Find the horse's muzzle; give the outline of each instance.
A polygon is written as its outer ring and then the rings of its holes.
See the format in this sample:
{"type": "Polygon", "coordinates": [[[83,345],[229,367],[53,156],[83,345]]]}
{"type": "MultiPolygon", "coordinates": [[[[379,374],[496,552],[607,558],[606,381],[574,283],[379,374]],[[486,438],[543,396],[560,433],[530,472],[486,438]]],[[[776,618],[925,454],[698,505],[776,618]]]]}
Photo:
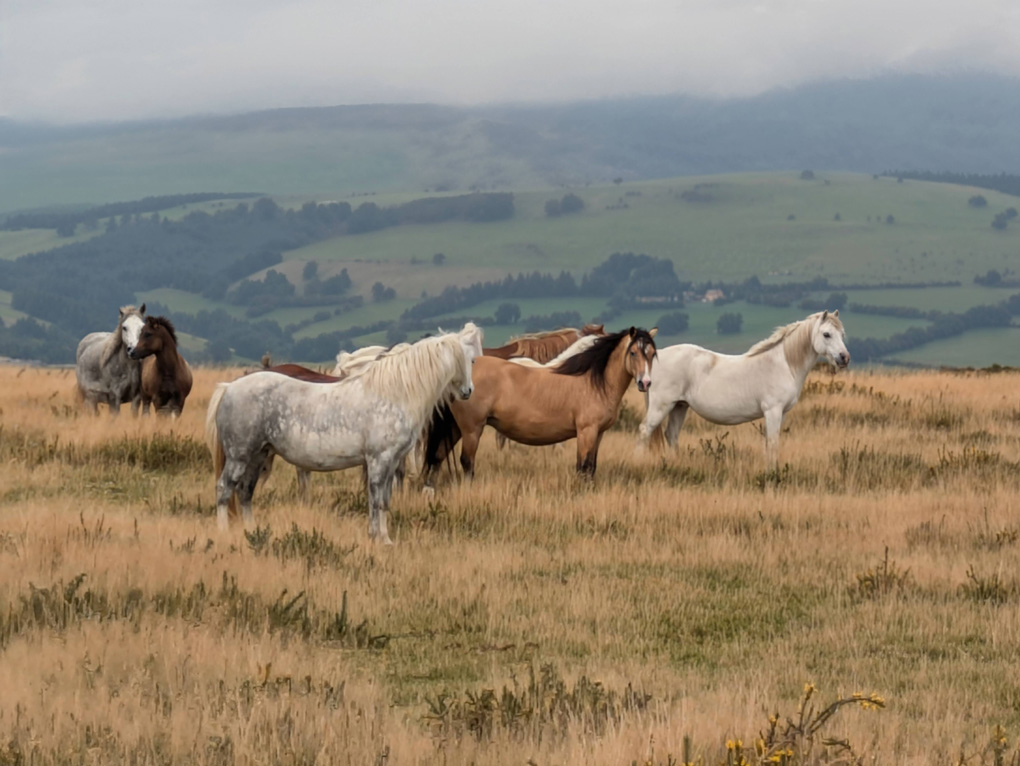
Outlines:
{"type": "Polygon", "coordinates": [[[837,366],[842,369],[847,367],[850,362],[850,357],[849,353],[839,355],[836,361],[837,366]]]}
{"type": "Polygon", "coordinates": [[[473,389],[465,389],[467,390],[462,389],[460,393],[460,398],[463,400],[468,400],[473,392],[473,389]]]}
{"type": "Polygon", "coordinates": [[[651,382],[646,383],[638,379],[637,384],[638,391],[643,393],[649,391],[651,384],[651,382]]]}

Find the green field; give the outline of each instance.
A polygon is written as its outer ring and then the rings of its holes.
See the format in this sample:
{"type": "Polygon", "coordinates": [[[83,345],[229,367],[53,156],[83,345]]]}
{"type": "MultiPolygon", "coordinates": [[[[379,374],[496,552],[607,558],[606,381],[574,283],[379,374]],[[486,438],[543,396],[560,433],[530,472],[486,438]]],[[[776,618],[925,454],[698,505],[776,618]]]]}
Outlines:
{"type": "MultiPolygon", "coordinates": [[[[511,273],[569,271],[578,279],[616,251],[671,258],[681,281],[741,281],[753,275],[765,282],[801,282],[824,276],[832,287],[810,297],[823,301],[833,289],[848,285],[960,281],[960,287],[847,290],[850,303],[913,307],[923,310],[959,311],[1004,300],[1018,290],[975,286],[973,277],[994,268],[1010,279],[1020,270],[1020,233],[1012,227],[998,232],[989,225],[993,214],[1015,204],[1015,198],[987,190],[845,173],[817,173],[814,180],[801,180],[798,172],[697,177],[586,186],[572,190],[586,202],[582,213],[554,218],[545,215],[545,202],[563,196],[563,188],[516,192],[516,216],[510,220],[482,224],[463,222],[401,226],[359,235],[337,237],[284,253],[284,262],[274,267],[302,290],[304,264],[316,260],[322,279],[346,269],[353,282],[352,292],[366,298],[363,307],[336,315],[330,307],[284,308],[260,316],[291,327],[326,311],[331,315],[295,331],[298,339],[393,319],[424,296],[439,294],[446,286],[501,279],[511,273]],[[377,281],[396,290],[397,299],[383,303],[371,301],[371,288],[377,281]],[[984,195],[989,205],[978,210],[967,203],[975,192],[984,195]],[[680,195],[696,189],[702,201],[691,202],[680,195]],[[436,252],[446,256],[441,266],[432,261],[436,252]]],[[[741,352],[777,326],[802,318],[807,312],[794,305],[783,309],[737,303],[718,307],[693,302],[684,309],[690,316],[689,332],[661,342],[692,342],[729,352],[741,352]],[[745,320],[740,334],[720,337],[715,326],[720,314],[737,310],[745,320]]],[[[244,318],[244,308],[163,287],[138,294],[138,301],[157,301],[180,313],[221,309],[244,318]]],[[[856,314],[843,310],[852,351],[853,338],[884,338],[925,322],[856,314]]],[[[522,317],[574,310],[587,322],[608,308],[600,298],[518,300],[522,317]]],[[[957,339],[958,350],[949,355],[961,364],[980,366],[1001,361],[995,332],[957,339]]],[[[10,258],[63,243],[52,231],[0,232],[0,258],[10,258]]],[[[279,205],[296,208],[310,199],[397,204],[423,195],[412,192],[332,197],[287,194],[276,197],[279,205]]],[[[608,328],[655,324],[663,310],[630,311],[613,320],[608,328]]],[[[491,316],[502,300],[494,300],[434,317],[436,327],[454,316],[491,316]]],[[[495,345],[524,330],[519,325],[487,328],[487,343],[495,345]]],[[[175,219],[195,209],[212,211],[233,201],[220,201],[166,210],[164,214],[175,219]]],[[[353,339],[357,343],[385,343],[384,332],[353,339]]],[[[12,317],[8,302],[0,302],[0,316],[12,317]]],[[[921,350],[908,360],[935,359],[921,350]]]]}

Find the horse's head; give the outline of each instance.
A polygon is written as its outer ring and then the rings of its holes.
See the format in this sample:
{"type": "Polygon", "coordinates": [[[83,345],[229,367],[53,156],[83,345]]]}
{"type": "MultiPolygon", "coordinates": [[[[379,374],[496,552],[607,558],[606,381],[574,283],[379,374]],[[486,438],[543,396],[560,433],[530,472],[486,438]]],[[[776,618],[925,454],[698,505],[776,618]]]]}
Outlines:
{"type": "Polygon", "coordinates": [[[850,355],[845,345],[845,332],[837,310],[832,312],[825,311],[821,313],[812,331],[812,346],[817,355],[826,357],[832,364],[841,369],[847,367],[850,361],[850,355]]]}
{"type": "Polygon", "coordinates": [[[631,326],[629,333],[629,340],[626,349],[624,362],[626,371],[632,375],[636,382],[638,390],[642,392],[647,392],[651,384],[651,370],[653,361],[656,356],[656,350],[654,338],[657,333],[657,327],[647,331],[631,326]]]}
{"type": "Polygon", "coordinates": [[[133,359],[139,360],[159,352],[163,347],[167,331],[165,327],[166,320],[160,321],[160,318],[150,316],[145,318],[137,341],[134,346],[129,348],[128,355],[133,359]]]}
{"type": "Polygon", "coordinates": [[[134,350],[138,343],[145,322],[144,317],[146,307],[144,303],[137,309],[132,306],[125,306],[120,309],[118,328],[123,346],[128,354],[132,355],[134,350]]]}
{"type": "Polygon", "coordinates": [[[483,330],[472,322],[468,322],[458,334],[464,364],[457,379],[453,383],[454,391],[463,401],[470,397],[474,389],[472,375],[472,368],[476,357],[482,356],[483,330]]]}

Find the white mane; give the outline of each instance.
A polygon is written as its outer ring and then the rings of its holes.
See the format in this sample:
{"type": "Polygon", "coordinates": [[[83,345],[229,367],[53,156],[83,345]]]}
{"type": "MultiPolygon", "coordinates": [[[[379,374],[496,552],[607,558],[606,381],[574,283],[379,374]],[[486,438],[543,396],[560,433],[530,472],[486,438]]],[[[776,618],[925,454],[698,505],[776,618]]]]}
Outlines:
{"type": "Polygon", "coordinates": [[[465,361],[459,333],[453,332],[420,340],[413,344],[404,344],[380,355],[371,362],[357,366],[340,385],[360,380],[365,388],[382,397],[403,406],[419,422],[424,423],[452,379],[463,366],[465,361]]]}
{"type": "Polygon", "coordinates": [[[799,366],[805,357],[811,354],[810,330],[816,322],[821,321],[823,314],[827,313],[827,319],[841,335],[845,333],[841,320],[835,314],[826,312],[817,312],[803,319],[784,326],[777,327],[770,336],[752,346],[743,356],[749,357],[759,355],[783,343],[791,366],[799,366]],[[790,343],[784,343],[789,339],[790,343]]]}
{"type": "Polygon", "coordinates": [[[582,337],[569,346],[556,357],[544,364],[542,364],[533,359],[526,357],[513,357],[507,361],[521,366],[532,367],[554,367],[569,357],[576,355],[588,349],[602,336],[594,335],[588,335],[582,337]]]}

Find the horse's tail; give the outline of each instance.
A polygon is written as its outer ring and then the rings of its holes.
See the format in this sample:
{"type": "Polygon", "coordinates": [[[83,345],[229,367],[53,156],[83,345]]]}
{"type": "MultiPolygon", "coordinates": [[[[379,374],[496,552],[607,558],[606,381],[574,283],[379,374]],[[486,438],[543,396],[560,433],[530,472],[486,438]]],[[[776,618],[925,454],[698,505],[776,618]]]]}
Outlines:
{"type": "Polygon", "coordinates": [[[448,403],[444,402],[436,407],[432,414],[431,419],[425,428],[422,437],[422,441],[424,445],[423,468],[427,480],[433,473],[452,458],[455,445],[460,440],[461,432],[448,403]]]}
{"type": "MultiPolygon", "coordinates": [[[[219,383],[211,396],[207,412],[205,427],[206,442],[213,457],[214,475],[214,480],[218,482],[225,465],[225,454],[221,440],[219,436],[216,418],[219,406],[229,383],[219,383]]],[[[228,503],[228,510],[231,517],[236,516],[238,512],[236,494],[232,493],[228,503]]]]}

